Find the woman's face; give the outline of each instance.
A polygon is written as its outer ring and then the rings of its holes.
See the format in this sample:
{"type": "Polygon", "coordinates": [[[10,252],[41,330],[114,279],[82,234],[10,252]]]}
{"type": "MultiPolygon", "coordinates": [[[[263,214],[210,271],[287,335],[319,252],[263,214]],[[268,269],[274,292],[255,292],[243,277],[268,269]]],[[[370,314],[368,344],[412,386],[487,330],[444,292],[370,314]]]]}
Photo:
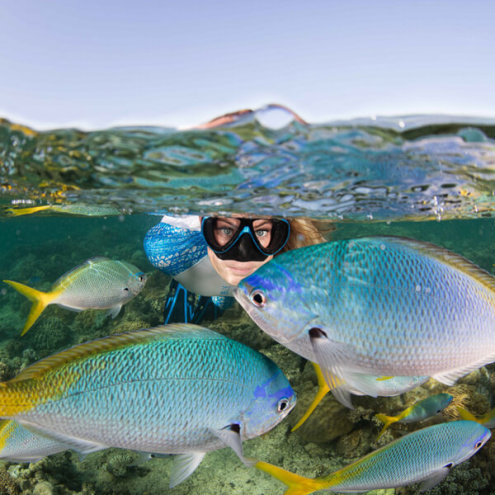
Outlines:
{"type": "MultiPolygon", "coordinates": [[[[208,255],[211,263],[220,276],[231,285],[236,285],[244,278],[252,274],[261,266],[272,259],[274,256],[269,256],[262,261],[257,261],[229,259],[220,259],[210,247],[208,247],[208,255]]],[[[240,219],[233,217],[223,217],[218,219],[213,234],[217,243],[221,245],[227,244],[238,228],[240,223],[240,219]]],[[[271,221],[264,219],[257,219],[253,221],[253,229],[258,241],[263,246],[267,246],[270,241],[271,229],[271,221]]]]}

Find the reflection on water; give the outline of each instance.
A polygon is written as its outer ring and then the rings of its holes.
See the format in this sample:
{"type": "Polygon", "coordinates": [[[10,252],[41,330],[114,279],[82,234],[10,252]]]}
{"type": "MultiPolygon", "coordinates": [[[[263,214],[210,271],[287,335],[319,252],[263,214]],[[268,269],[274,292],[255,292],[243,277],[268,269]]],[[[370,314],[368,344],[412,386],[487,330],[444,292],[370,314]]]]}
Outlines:
{"type": "Polygon", "coordinates": [[[30,129],[2,120],[0,127],[0,157],[2,169],[2,206],[11,206],[13,200],[19,207],[52,204],[106,205],[122,212],[150,212],[194,213],[217,210],[254,211],[270,214],[322,217],[338,220],[382,220],[448,218],[475,218],[481,215],[490,215],[494,190],[495,158],[493,122],[465,118],[456,120],[434,117],[361,120],[314,125],[307,124],[301,119],[285,119],[283,127],[268,127],[270,111],[240,113],[236,118],[214,120],[212,124],[189,130],[144,127],[136,128],[129,127],[90,132],[67,129],[39,133],[30,129]]]}
{"type": "MultiPolygon", "coordinates": [[[[10,379],[30,363],[79,343],[115,333],[160,325],[170,279],[150,265],[141,244],[147,231],[161,219],[155,214],[215,211],[251,212],[330,219],[336,224],[332,240],[374,235],[399,235],[432,242],[464,256],[495,275],[493,199],[495,188],[495,123],[476,119],[449,119],[434,116],[390,119],[367,119],[312,126],[286,112],[282,124],[270,120],[271,111],[245,112],[196,129],[122,128],[91,132],[68,129],[40,133],[6,121],[0,122],[0,164],[1,168],[0,279],[16,280],[46,291],[61,274],[95,255],[128,261],[148,274],[147,285],[114,320],[97,311],[72,312],[50,305],[25,337],[19,337],[32,303],[4,284],[0,289],[0,380],[10,379]],[[30,215],[16,217],[13,213],[40,206],[50,208],[22,212],[30,215]]],[[[355,411],[344,409],[331,396],[324,399],[308,422],[295,433],[289,432],[315,395],[316,378],[310,365],[265,335],[236,304],[208,327],[262,351],[282,368],[298,395],[298,404],[287,420],[265,436],[244,443],[245,453],[310,477],[325,475],[399,436],[399,430],[412,431],[431,423],[392,427],[378,443],[377,436],[382,424],[373,419],[375,413],[394,414],[426,396],[445,391],[455,396],[453,400],[480,415],[494,405],[493,365],[460,380],[453,388],[432,381],[397,398],[354,397],[355,411]]],[[[244,467],[229,448],[208,454],[195,474],[172,490],[168,490],[170,459],[156,458],[143,463],[135,454],[116,448],[88,455],[84,460],[69,452],[53,455],[35,464],[0,463],[0,491],[11,493],[111,494],[283,494],[284,486],[264,473],[244,467]]],[[[433,489],[432,493],[492,494],[494,448],[491,441],[470,461],[454,469],[446,482],[433,489]]],[[[414,494],[417,486],[386,493],[414,494]]],[[[455,417],[455,410],[447,408],[447,418],[455,417]]]]}

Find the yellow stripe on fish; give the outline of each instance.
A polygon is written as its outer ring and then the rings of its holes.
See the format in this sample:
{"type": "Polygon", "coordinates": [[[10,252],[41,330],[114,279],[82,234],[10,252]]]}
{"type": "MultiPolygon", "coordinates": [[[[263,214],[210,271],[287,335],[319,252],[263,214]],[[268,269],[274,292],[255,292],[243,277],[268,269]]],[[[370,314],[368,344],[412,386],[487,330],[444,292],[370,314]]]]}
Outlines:
{"type": "MultiPolygon", "coordinates": [[[[0,417],[12,417],[20,413],[28,411],[37,405],[52,400],[56,400],[81,377],[81,373],[76,371],[74,364],[90,356],[119,349],[128,345],[147,342],[167,336],[171,338],[176,334],[180,335],[183,329],[179,327],[161,327],[116,335],[78,345],[44,359],[24,369],[21,373],[11,380],[6,382],[0,382],[0,417]],[[71,365],[71,373],[63,373],[64,365],[71,365]]],[[[102,362],[94,362],[92,368],[85,367],[84,372],[90,374],[106,364],[102,362]]]]}
{"type": "Polygon", "coordinates": [[[9,420],[1,420],[0,423],[0,451],[1,453],[4,449],[6,445],[8,438],[10,437],[16,426],[15,423],[9,420]]]}

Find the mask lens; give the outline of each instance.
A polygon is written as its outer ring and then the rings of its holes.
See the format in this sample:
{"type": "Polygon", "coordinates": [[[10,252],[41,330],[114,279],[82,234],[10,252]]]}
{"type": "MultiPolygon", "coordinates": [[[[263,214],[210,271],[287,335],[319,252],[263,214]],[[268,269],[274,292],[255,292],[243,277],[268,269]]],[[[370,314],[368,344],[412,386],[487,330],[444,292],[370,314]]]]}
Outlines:
{"type": "Polygon", "coordinates": [[[202,233],[207,243],[215,252],[220,253],[228,251],[235,243],[240,236],[240,232],[242,231],[241,221],[240,219],[236,219],[216,217],[204,217],[202,223],[202,233]]]}

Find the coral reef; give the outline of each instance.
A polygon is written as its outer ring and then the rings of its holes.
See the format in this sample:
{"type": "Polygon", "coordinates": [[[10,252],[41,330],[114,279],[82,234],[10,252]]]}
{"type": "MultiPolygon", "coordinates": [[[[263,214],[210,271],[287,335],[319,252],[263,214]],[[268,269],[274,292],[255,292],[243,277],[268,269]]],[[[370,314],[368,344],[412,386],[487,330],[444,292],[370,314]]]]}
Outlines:
{"type": "MultiPolygon", "coordinates": [[[[316,393],[316,380],[312,365],[274,341],[257,327],[236,303],[216,321],[203,325],[263,352],[280,366],[297,392],[299,402],[286,421],[264,436],[243,443],[246,456],[263,460],[308,477],[324,476],[407,432],[441,421],[459,419],[455,405],[461,405],[476,415],[486,413],[493,405],[495,385],[495,364],[472,373],[450,388],[432,380],[406,394],[388,398],[353,397],[354,410],[346,409],[329,394],[317,408],[306,424],[293,434],[290,429],[304,412],[316,393]],[[377,437],[382,425],[375,417],[375,413],[396,414],[426,396],[446,391],[454,396],[454,402],[440,417],[425,422],[393,425],[377,443],[377,437]]],[[[17,245],[0,256],[0,269],[3,279],[17,280],[42,290],[48,290],[54,281],[67,270],[93,256],[102,255],[131,262],[147,273],[148,281],[141,294],[126,305],[114,320],[104,312],[90,310],[77,313],[50,305],[25,337],[18,337],[31,307],[30,302],[6,286],[0,292],[0,381],[9,379],[37,360],[75,344],[115,333],[161,324],[164,302],[170,278],[150,266],[141,246],[145,233],[158,219],[145,217],[136,219],[78,219],[46,224],[56,226],[43,241],[17,245]]],[[[208,453],[193,475],[172,490],[167,487],[172,458],[154,458],[144,461],[137,453],[116,449],[108,449],[88,455],[82,460],[74,453],[66,452],[45,458],[35,463],[0,463],[0,493],[35,495],[105,495],[109,494],[188,495],[241,495],[284,494],[285,486],[265,473],[245,467],[230,448],[208,453]]],[[[474,236],[460,235],[460,228],[450,223],[445,225],[398,224],[392,227],[385,224],[354,225],[349,224],[334,232],[334,238],[370,234],[393,234],[421,238],[450,247],[494,272],[490,243],[473,243],[474,236]]],[[[454,468],[448,478],[429,493],[435,495],[459,494],[495,495],[495,440],[491,441],[468,462],[454,468]]],[[[389,490],[375,490],[373,495],[414,495],[419,486],[389,490]]]]}
{"type": "Polygon", "coordinates": [[[0,469],[0,492],[4,495],[17,495],[21,493],[21,491],[18,485],[15,481],[13,477],[4,469],[0,469]]]}

